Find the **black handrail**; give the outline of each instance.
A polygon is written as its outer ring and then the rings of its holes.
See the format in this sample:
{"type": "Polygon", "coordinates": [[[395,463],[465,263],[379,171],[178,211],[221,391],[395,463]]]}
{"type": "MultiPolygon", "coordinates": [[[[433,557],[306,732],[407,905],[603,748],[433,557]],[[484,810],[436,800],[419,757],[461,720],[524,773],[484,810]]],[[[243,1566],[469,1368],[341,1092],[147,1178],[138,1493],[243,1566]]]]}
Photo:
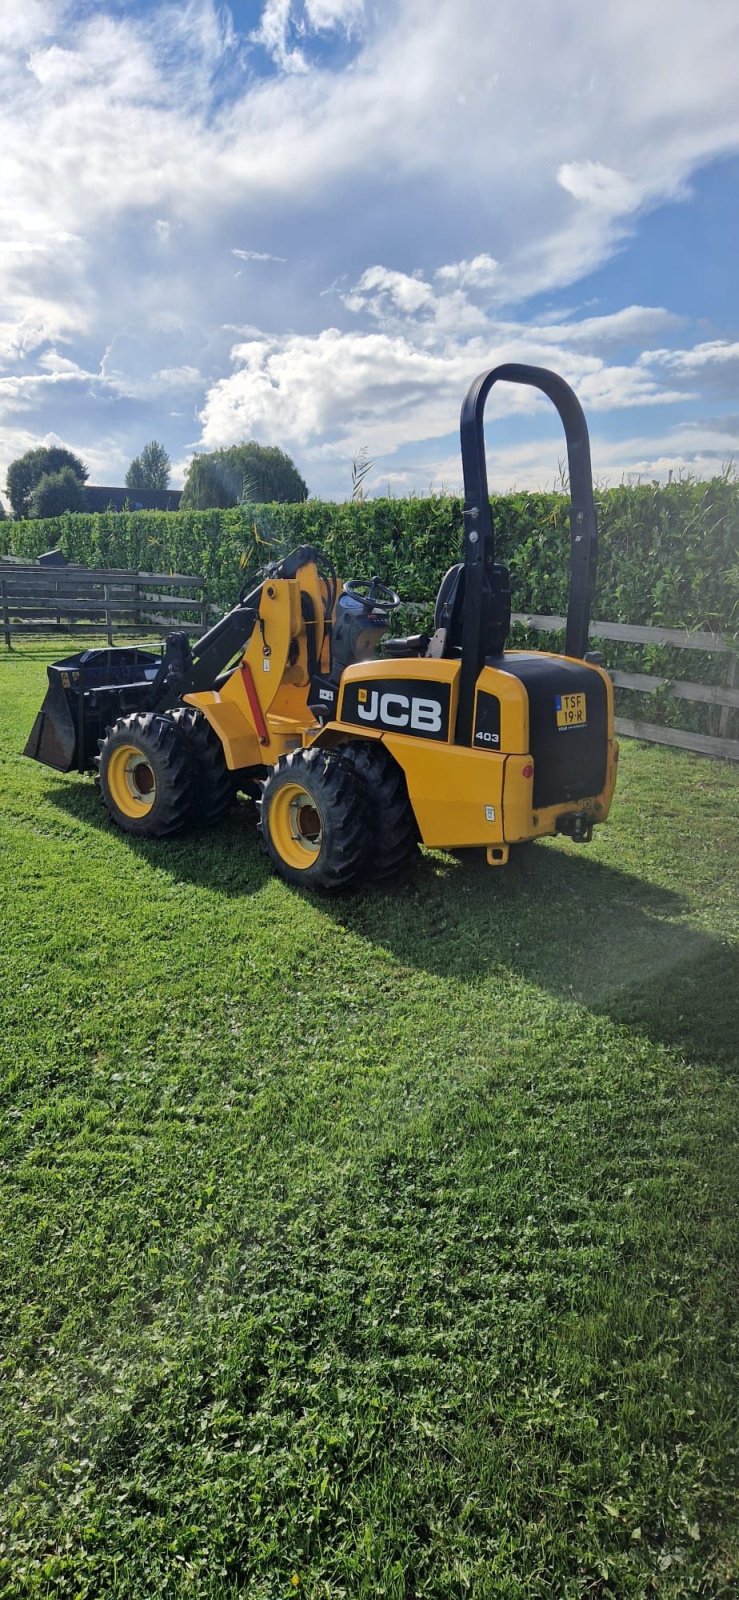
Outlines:
{"type": "Polygon", "coordinates": [[[485,402],[494,383],[502,381],[528,385],[542,390],[556,406],[564,427],[567,446],[570,489],[570,578],[565,654],[582,658],[587,650],[590,612],[597,560],[597,528],[593,494],[589,436],[584,414],[576,395],[563,378],[548,369],[520,364],[505,364],[479,375],[469,387],[461,411],[461,447],[465,494],[464,519],[465,530],[464,547],[465,583],[462,635],[462,662],[456,740],[462,744],[471,744],[476,682],[485,660],[484,620],[486,595],[495,558],[494,526],[488,490],[483,422],[485,402]]]}

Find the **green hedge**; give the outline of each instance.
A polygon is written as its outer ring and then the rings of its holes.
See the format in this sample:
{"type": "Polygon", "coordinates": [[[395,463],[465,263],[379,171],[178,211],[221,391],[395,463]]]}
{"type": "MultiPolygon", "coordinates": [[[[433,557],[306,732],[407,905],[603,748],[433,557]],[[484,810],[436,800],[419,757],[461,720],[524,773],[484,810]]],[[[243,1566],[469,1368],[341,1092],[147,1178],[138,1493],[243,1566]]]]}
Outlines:
{"type": "MultiPolygon", "coordinates": [[[[341,576],[378,573],[410,600],[424,600],[434,595],[443,571],[460,556],[462,504],[456,499],[434,496],[422,499],[375,499],[355,504],[318,502],[205,511],[73,514],[57,519],[0,523],[0,551],[33,557],[58,542],[70,560],[93,564],[179,572],[204,576],[211,601],[225,607],[232,604],[245,579],[268,558],[301,543],[319,543],[332,557],[341,576]]],[[[597,495],[600,549],[593,615],[616,621],[711,629],[735,637],[739,626],[739,485],[727,475],[709,482],[621,487],[597,495]]],[[[493,507],[498,537],[498,557],[510,566],[515,610],[559,614],[567,608],[569,505],[564,495],[518,493],[494,499],[493,507]]],[[[726,658],[608,645],[609,664],[716,682],[724,681],[726,658]]],[[[714,711],[656,696],[622,697],[622,710],[647,718],[710,729],[714,711]]]]}

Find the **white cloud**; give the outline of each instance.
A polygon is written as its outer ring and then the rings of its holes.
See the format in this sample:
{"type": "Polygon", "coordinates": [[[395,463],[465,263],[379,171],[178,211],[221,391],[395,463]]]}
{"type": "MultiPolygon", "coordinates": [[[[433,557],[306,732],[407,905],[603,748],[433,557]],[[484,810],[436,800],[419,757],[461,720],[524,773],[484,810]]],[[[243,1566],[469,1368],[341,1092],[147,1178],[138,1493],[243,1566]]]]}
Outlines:
{"type": "Polygon", "coordinates": [[[253,261],[260,262],[272,262],[285,264],[287,258],[268,253],[242,249],[238,248],[232,248],[231,253],[234,257],[247,262],[253,261]]]}
{"type": "Polygon", "coordinates": [[[419,271],[412,275],[377,265],[366,270],[349,293],[340,297],[349,312],[368,314],[385,329],[393,330],[415,322],[416,337],[422,337],[426,329],[430,336],[445,330],[458,337],[464,331],[482,330],[489,325],[487,315],[470,300],[464,290],[458,288],[438,295],[419,271]]]}
{"type": "Polygon", "coordinates": [[[403,272],[376,265],[365,270],[354,289],[345,298],[345,303],[351,311],[369,310],[372,314],[381,317],[389,310],[411,315],[434,305],[435,297],[430,287],[421,277],[411,276],[403,272]]]}
{"type": "Polygon", "coordinates": [[[305,14],[310,27],[317,31],[333,29],[339,27],[348,33],[360,20],[364,11],[364,0],[305,0],[305,14]]]}
{"type": "Polygon", "coordinates": [[[284,73],[303,73],[308,71],[308,65],[302,52],[298,48],[289,49],[288,38],[291,26],[292,0],[267,0],[258,29],[252,35],[254,41],[262,44],[284,73]]]}
{"type": "Polygon", "coordinates": [[[487,253],[480,253],[472,259],[444,265],[437,269],[435,276],[444,283],[465,289],[485,289],[493,284],[498,268],[498,262],[487,253]]]}
{"type": "MultiPolygon", "coordinates": [[[[596,485],[605,488],[625,482],[666,480],[686,475],[706,479],[719,475],[739,457],[739,418],[730,425],[715,424],[694,426],[682,425],[655,433],[642,433],[614,442],[596,427],[591,429],[591,445],[596,485]]],[[[498,445],[494,429],[490,429],[487,442],[487,473],[490,490],[502,494],[521,488],[547,491],[561,486],[560,466],[565,460],[564,445],[533,432],[527,441],[498,445]]],[[[406,468],[384,470],[381,462],[376,462],[373,477],[376,493],[383,493],[387,485],[393,493],[401,495],[413,492],[459,493],[463,490],[460,451],[450,449],[430,456],[425,463],[406,468]]]]}
{"type": "Polygon", "coordinates": [[[152,376],[153,389],[158,392],[162,389],[173,389],[179,391],[190,389],[202,389],[204,380],[201,373],[195,366],[185,365],[184,366],[158,369],[152,376]]]}
{"type": "Polygon", "coordinates": [[[561,187],[578,200],[599,210],[617,215],[631,212],[641,203],[643,192],[639,185],[623,173],[615,171],[599,162],[587,160],[563,163],[557,171],[557,180],[561,187]]]}
{"type": "Polygon", "coordinates": [[[448,432],[451,412],[446,408],[462,387],[468,364],[415,348],[407,339],[382,333],[348,334],[329,328],[314,337],[298,336],[248,341],[233,348],[236,372],[211,388],[202,414],[205,447],[229,444],[246,437],[282,437],[296,444],[316,446],[335,454],[343,452],[358,432],[371,449],[380,444],[386,450],[406,438],[416,437],[420,407],[424,427],[436,434],[448,432]]]}
{"type": "Polygon", "coordinates": [[[437,269],[434,277],[444,283],[466,281],[469,290],[459,287],[438,294],[418,271],[411,275],[379,265],[366,269],[354,287],[340,298],[350,312],[369,314],[389,332],[415,324],[416,338],[432,338],[444,332],[454,337],[469,332],[487,333],[492,342],[518,337],[523,329],[531,340],[556,344],[566,342],[582,346],[634,342],[677,325],[680,319],[662,307],[627,306],[613,313],[576,319],[563,315],[549,323],[525,324],[487,312],[469,296],[493,275],[489,266],[474,272],[462,270],[476,264],[463,262],[437,269]]]}
{"type": "Polygon", "coordinates": [[[640,359],[645,364],[657,364],[663,366],[680,375],[690,375],[698,373],[711,366],[739,365],[739,343],[720,340],[701,343],[689,350],[679,349],[658,349],[645,352],[640,359]]]}
{"type": "MultiPolygon", "coordinates": [[[[659,405],[734,372],[729,358],[662,359],[673,332],[668,311],[628,306],[601,316],[524,319],[525,297],[571,284],[619,248],[645,208],[684,193],[698,166],[739,146],[739,97],[736,88],[739,13],[733,0],[673,0],[667,28],[660,8],[635,0],[583,10],[580,0],[497,0],[494,28],[488,0],[380,0],[364,9],[356,0],[270,0],[262,8],[259,38],[286,70],[277,72],[236,31],[228,9],[212,0],[134,7],[27,2],[0,7],[0,216],[0,360],[8,377],[54,376],[38,358],[63,346],[83,371],[102,360],[105,403],[152,400],[181,383],[187,418],[201,380],[208,438],[254,408],[279,435],[280,417],[268,395],[273,383],[310,450],[336,451],[345,435],[360,436],[364,414],[379,431],[388,395],[390,449],[447,431],[470,373],[505,351],[530,351],[588,386],[594,406],[659,405]],[[231,238],[266,239],[282,272],[234,272],[231,238]],[[226,324],[277,330],[262,340],[264,358],[237,356],[229,377],[226,324]],[[347,286],[332,315],[342,329],[324,330],[320,286],[332,280],[347,286]],[[313,422],[294,387],[298,372],[314,374],[320,388],[313,422]],[[350,63],[325,49],[330,29],[356,36],[350,63]],[[344,393],[344,411],[321,434],[317,419],[334,417],[328,383],[344,393]],[[386,339],[387,379],[367,340],[386,339]],[[653,349],[629,367],[624,345],[653,349]],[[132,328],[141,349],[123,347],[132,328]],[[425,392],[438,382],[438,406],[425,392]]],[[[36,406],[38,433],[49,431],[49,396],[61,431],[84,385],[66,381],[18,390],[18,405],[36,406]]],[[[87,426],[92,438],[100,417],[90,408],[87,426]]],[[[269,252],[243,251],[243,260],[260,261],[269,252]]],[[[185,452],[189,422],[172,451],[185,452]]]]}
{"type": "Polygon", "coordinates": [[[564,340],[579,346],[586,345],[598,347],[604,344],[624,344],[642,340],[658,331],[666,331],[679,325],[681,318],[662,307],[631,305],[614,312],[575,320],[565,319],[552,324],[537,326],[537,333],[544,339],[550,338],[555,342],[564,340]]]}
{"type": "Polygon", "coordinates": [[[49,341],[58,343],[68,339],[72,328],[85,328],[85,317],[83,308],[70,304],[63,305],[28,294],[9,296],[8,309],[16,314],[0,324],[0,369],[25,359],[49,341]]]}
{"type": "Polygon", "coordinates": [[[0,11],[0,49],[4,52],[20,52],[28,49],[39,40],[52,34],[61,16],[62,6],[57,0],[27,0],[21,5],[10,0],[0,11]]]}
{"type": "MultiPolygon", "coordinates": [[[[404,333],[346,333],[330,328],[315,336],[285,336],[250,340],[233,347],[234,373],[210,387],[201,417],[205,448],[226,446],[247,437],[280,438],[324,460],[345,458],[356,437],[387,459],[401,449],[444,437],[454,430],[463,393],[478,370],[510,361],[553,366],[574,385],[588,413],[669,404],[686,399],[684,390],[665,386],[647,366],[611,364],[562,340],[558,346],[540,343],[534,330],[509,324],[485,341],[476,335],[456,340],[441,335],[420,344],[404,333]]],[[[547,404],[532,390],[502,386],[490,396],[488,416],[537,411],[547,404]]]]}
{"type": "Polygon", "coordinates": [[[76,362],[53,348],[43,352],[39,358],[39,365],[44,371],[53,377],[64,378],[74,378],[80,380],[89,380],[97,376],[83,368],[76,362]]]}
{"type": "Polygon", "coordinates": [[[15,415],[28,411],[36,405],[41,394],[61,384],[88,384],[94,375],[84,371],[74,363],[49,357],[49,370],[27,374],[18,374],[0,377],[0,416],[10,421],[15,415]]]}
{"type": "Polygon", "coordinates": [[[670,382],[688,394],[697,391],[707,399],[710,397],[717,401],[735,403],[739,392],[739,341],[713,340],[700,343],[690,349],[658,349],[645,351],[639,359],[639,365],[668,375],[670,382]]]}
{"type": "Polygon", "coordinates": [[[290,42],[292,34],[304,38],[310,34],[338,29],[349,35],[361,19],[364,11],[363,0],[305,0],[302,16],[298,14],[298,9],[293,0],[266,0],[259,26],[252,35],[254,42],[261,44],[285,74],[303,74],[309,72],[309,62],[302,50],[290,42]]]}
{"type": "MultiPolygon", "coordinates": [[[[208,87],[234,49],[226,14],[204,0],[181,13],[154,7],[142,18],[109,18],[98,8],[94,21],[66,29],[64,45],[39,46],[0,114],[4,153],[3,217],[27,227],[29,217],[94,234],[133,208],[156,207],[158,216],[201,220],[222,210],[258,215],[263,205],[306,209],[338,184],[360,185],[351,213],[351,234],[369,233],[378,212],[366,197],[383,196],[389,225],[399,239],[446,235],[445,200],[455,194],[475,220],[479,247],[449,266],[439,281],[465,288],[481,287],[480,274],[510,299],[572,279],[605,256],[636,205],[673,192],[695,164],[739,141],[735,80],[736,12],[728,0],[719,0],[699,19],[690,0],[677,0],[668,33],[634,0],[623,0],[617,21],[609,8],[592,8],[584,20],[577,0],[564,0],[556,11],[535,0],[536,18],[512,0],[501,0],[499,27],[488,27],[487,0],[463,0],[429,9],[421,0],[402,0],[370,27],[350,72],[312,71],[296,79],[249,80],[215,115],[207,115],[208,87]],[[569,15],[578,32],[578,52],[562,51],[569,15]],[[556,105],[550,101],[553,63],[562,77],[556,105]],[[469,78],[469,37],[476,37],[474,85],[469,78]]],[[[260,25],[284,41],[292,13],[286,0],[269,0],[260,25]]],[[[329,1],[313,11],[313,26],[326,26],[329,15],[347,25],[359,8],[329,1]]]]}
{"type": "MultiPolygon", "coordinates": [[[[203,390],[205,382],[198,368],[188,362],[159,366],[153,361],[150,345],[135,332],[116,335],[104,352],[97,378],[100,382],[101,389],[129,399],[153,399],[169,392],[186,392],[195,389],[203,390]]],[[[168,349],[172,354],[182,347],[180,330],[176,328],[167,333],[161,330],[157,344],[159,350],[168,349]]]]}

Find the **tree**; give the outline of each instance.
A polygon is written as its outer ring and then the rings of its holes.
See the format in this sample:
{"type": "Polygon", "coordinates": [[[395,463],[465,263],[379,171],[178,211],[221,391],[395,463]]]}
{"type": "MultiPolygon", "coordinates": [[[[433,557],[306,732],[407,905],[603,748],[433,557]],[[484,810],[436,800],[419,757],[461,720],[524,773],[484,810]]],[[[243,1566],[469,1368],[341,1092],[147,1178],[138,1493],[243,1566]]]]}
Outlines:
{"type": "Polygon", "coordinates": [[[170,458],[164,447],[157,440],[152,440],[144,446],[140,455],[132,460],[125,477],[126,488],[142,490],[166,490],[169,484],[170,472],[170,458]]]}
{"type": "Polygon", "coordinates": [[[307,497],[309,489],[290,456],[276,446],[262,446],[253,440],[245,444],[214,452],[208,455],[196,455],[190,464],[182,495],[181,506],[196,509],[223,508],[245,503],[303,502],[307,497]]]}
{"type": "Polygon", "coordinates": [[[230,475],[220,457],[222,453],[210,456],[194,456],[188,468],[180,502],[181,506],[196,509],[224,508],[235,505],[239,498],[239,485],[232,483],[230,475]]]}
{"type": "Polygon", "coordinates": [[[72,452],[62,446],[50,446],[31,449],[11,463],[7,471],[7,492],[10,499],[14,517],[23,518],[30,516],[30,498],[42,477],[69,469],[82,485],[88,477],[88,470],[80,459],[72,452]]]}
{"type": "Polygon", "coordinates": [[[68,511],[78,511],[82,509],[84,501],[84,486],[79,477],[71,467],[65,466],[60,471],[43,474],[30,495],[28,514],[31,518],[48,518],[58,516],[68,511]]]}

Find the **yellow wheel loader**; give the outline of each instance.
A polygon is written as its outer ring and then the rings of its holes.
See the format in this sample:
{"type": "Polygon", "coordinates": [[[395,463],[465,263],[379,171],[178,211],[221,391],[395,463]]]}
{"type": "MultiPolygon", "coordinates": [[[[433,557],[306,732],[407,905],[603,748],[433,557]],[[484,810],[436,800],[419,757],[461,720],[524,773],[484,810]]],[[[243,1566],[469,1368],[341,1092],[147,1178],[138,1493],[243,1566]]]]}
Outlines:
{"type": "Polygon", "coordinates": [[[492,866],[505,865],[512,846],[558,832],[584,843],[609,812],[617,770],[612,684],[598,654],[588,652],[589,611],[594,583],[597,539],[587,427],[578,399],[563,379],[546,369],[506,364],[481,375],[470,387],[461,410],[461,441],[465,491],[463,560],[445,573],[436,602],[433,634],[388,638],[399,596],[376,578],[340,581],[326,555],[306,546],[267,566],[261,582],[190,649],[186,635],[171,632],[161,655],[128,647],[86,650],[48,668],[49,688],[24,753],[61,771],[97,769],[101,797],[112,819],[130,834],[167,837],[189,825],[218,823],[240,790],[256,799],[264,848],[275,869],[287,882],[330,893],[395,876],[413,860],[419,843],[444,848],[483,847],[492,866]],[[511,607],[508,572],[495,562],[494,530],[487,484],[483,423],[486,397],[497,380],[531,385],[546,393],[558,409],[566,433],[571,493],[570,593],[564,654],[505,650],[511,607]]]}

